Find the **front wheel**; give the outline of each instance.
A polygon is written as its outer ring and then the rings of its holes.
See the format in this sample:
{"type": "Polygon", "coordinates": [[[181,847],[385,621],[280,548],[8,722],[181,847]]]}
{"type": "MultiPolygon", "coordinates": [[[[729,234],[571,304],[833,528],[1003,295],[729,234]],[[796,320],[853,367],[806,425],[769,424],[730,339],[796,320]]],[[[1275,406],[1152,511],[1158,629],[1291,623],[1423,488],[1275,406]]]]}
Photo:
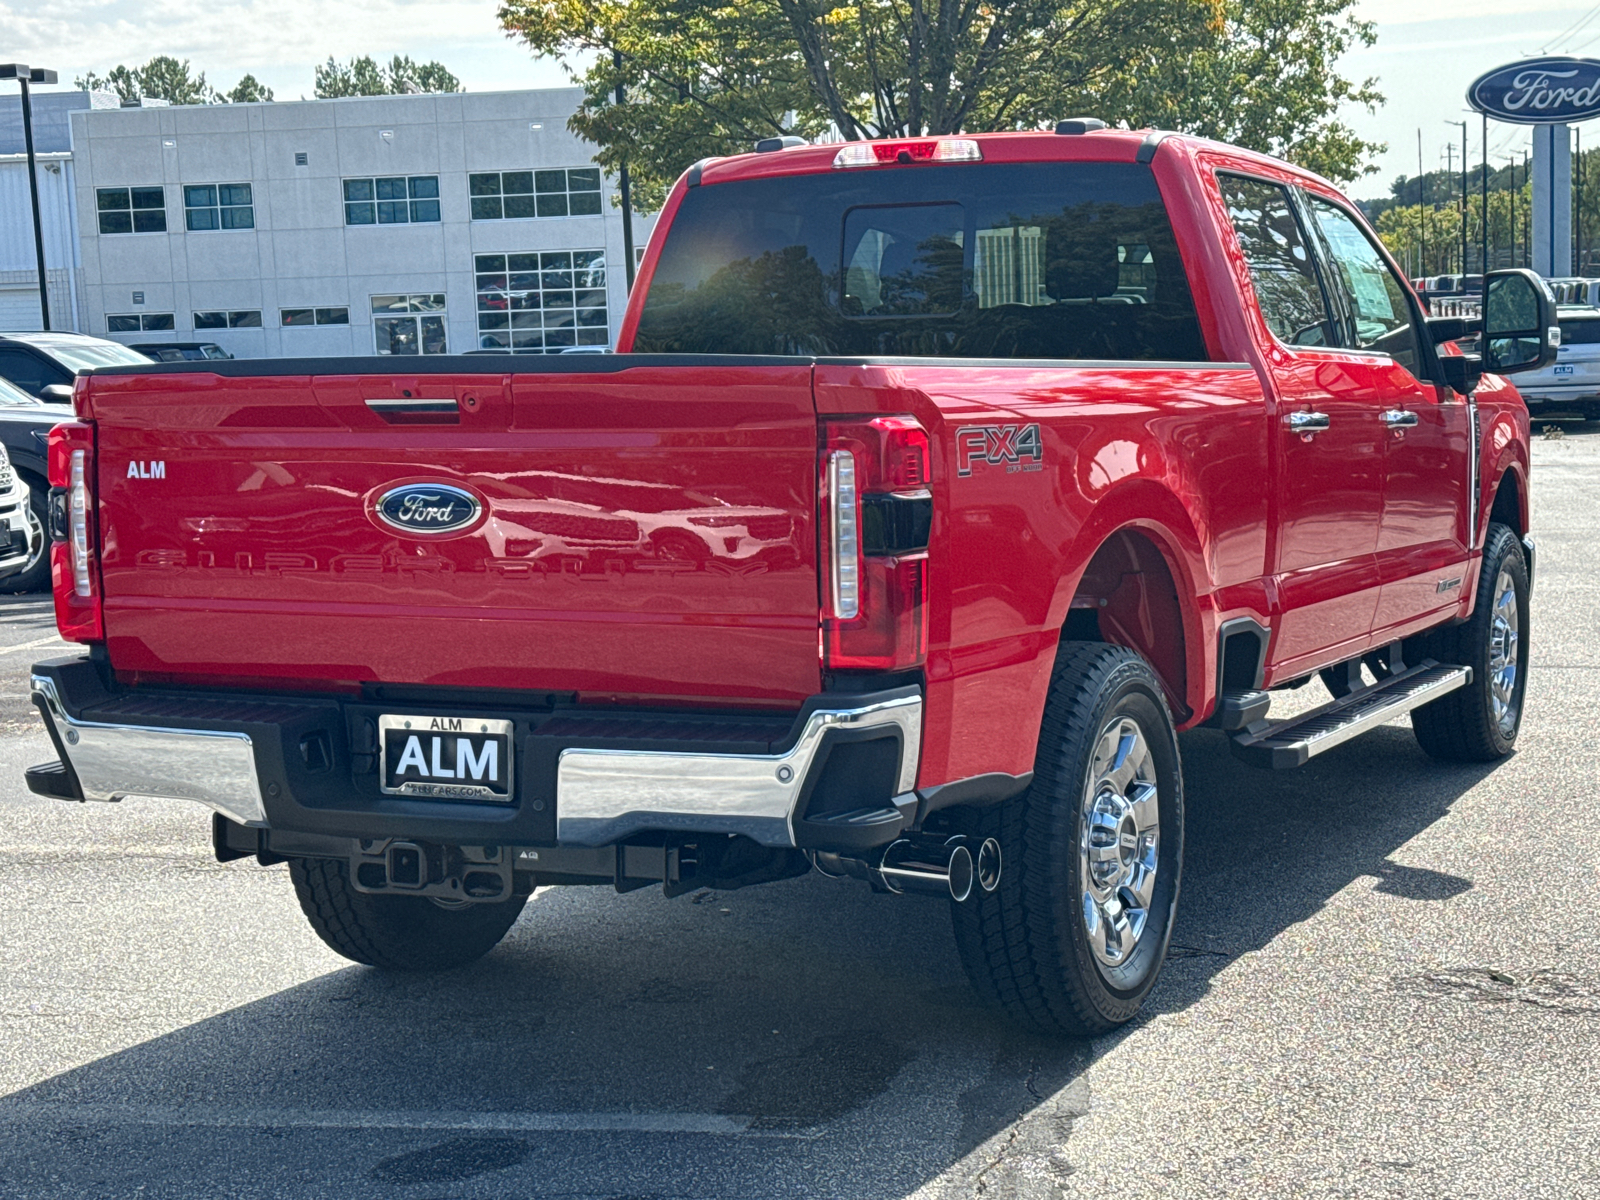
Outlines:
{"type": "Polygon", "coordinates": [[[1174,726],[1158,681],[1148,665],[1131,650],[1102,643],[1062,643],[1048,696],[1032,786],[1023,794],[978,816],[981,835],[999,838],[1007,859],[998,890],[954,907],[955,932],[962,960],[976,989],[1010,1016],[1048,1033],[1087,1036],[1106,1032],[1134,1017],[1154,984],[1166,954],[1178,898],[1184,830],[1181,764],[1174,726]]]}
{"type": "Polygon", "coordinates": [[[1504,757],[1513,751],[1524,707],[1529,653],[1529,576],[1520,541],[1512,528],[1492,523],[1485,544],[1473,615],[1467,622],[1435,631],[1423,640],[1423,654],[1444,663],[1470,666],[1474,674],[1470,684],[1412,712],[1413,732],[1424,751],[1438,760],[1462,762],[1488,762],[1504,757]]]}
{"type": "Polygon", "coordinates": [[[437,971],[463,966],[487,954],[508,933],[527,901],[520,895],[504,902],[442,905],[427,897],[374,895],[358,891],[351,885],[346,862],[316,859],[290,859],[290,873],[302,909],[318,936],[333,950],[357,963],[401,971],[437,971]]]}

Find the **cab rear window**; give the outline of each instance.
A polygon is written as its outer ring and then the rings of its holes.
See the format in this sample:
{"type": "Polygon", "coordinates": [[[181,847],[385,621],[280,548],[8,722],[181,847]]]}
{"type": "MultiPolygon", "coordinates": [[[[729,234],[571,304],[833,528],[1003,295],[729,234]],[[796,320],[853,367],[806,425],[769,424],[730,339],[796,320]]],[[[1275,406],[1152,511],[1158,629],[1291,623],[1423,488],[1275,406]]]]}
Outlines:
{"type": "Polygon", "coordinates": [[[1559,321],[1563,345],[1587,345],[1600,344],[1600,317],[1586,319],[1569,319],[1559,321]]]}
{"type": "Polygon", "coordinates": [[[1204,361],[1207,356],[1190,290],[1163,202],[1148,167],[1134,164],[1069,163],[926,167],[784,177],[691,188],[673,221],[640,318],[633,350],[643,353],[752,354],[1204,361]]]}

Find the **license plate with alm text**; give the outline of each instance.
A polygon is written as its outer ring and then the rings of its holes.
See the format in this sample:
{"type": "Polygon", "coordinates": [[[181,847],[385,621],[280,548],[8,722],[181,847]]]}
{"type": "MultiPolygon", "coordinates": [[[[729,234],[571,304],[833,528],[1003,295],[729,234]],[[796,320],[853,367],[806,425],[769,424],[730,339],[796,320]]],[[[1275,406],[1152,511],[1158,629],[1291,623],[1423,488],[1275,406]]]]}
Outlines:
{"type": "Polygon", "coordinates": [[[512,794],[512,721],[472,717],[384,715],[378,719],[383,755],[382,791],[387,794],[446,799],[464,799],[509,802],[512,794]]]}

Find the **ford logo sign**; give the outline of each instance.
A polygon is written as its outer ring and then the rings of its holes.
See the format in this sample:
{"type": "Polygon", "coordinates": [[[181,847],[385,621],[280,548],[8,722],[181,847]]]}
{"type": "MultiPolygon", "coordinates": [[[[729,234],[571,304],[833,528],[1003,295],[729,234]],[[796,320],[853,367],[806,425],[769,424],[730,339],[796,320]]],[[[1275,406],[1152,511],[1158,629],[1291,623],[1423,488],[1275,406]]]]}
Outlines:
{"type": "Polygon", "coordinates": [[[1479,77],[1470,86],[1466,97],[1473,108],[1499,121],[1530,125],[1576,123],[1600,116],[1600,59],[1552,56],[1524,60],[1495,69],[1479,77]]]}
{"type": "Polygon", "coordinates": [[[409,483],[389,489],[377,497],[374,507],[376,518],[391,528],[410,534],[442,534],[460,531],[474,524],[483,512],[483,506],[474,494],[460,487],[439,483],[409,483]]]}

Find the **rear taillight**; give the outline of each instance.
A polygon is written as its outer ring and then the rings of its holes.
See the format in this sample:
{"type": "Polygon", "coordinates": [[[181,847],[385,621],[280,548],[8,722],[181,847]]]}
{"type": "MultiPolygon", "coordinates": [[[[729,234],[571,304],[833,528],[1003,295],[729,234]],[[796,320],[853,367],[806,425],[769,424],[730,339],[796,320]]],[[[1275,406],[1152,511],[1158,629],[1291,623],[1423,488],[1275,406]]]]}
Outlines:
{"type": "Polygon", "coordinates": [[[916,420],[902,415],[829,420],[824,428],[820,500],[824,538],[823,663],[829,669],[896,670],[918,666],[925,660],[927,639],[928,549],[932,515],[928,435],[916,420]]]}
{"type": "Polygon", "coordinates": [[[63,639],[82,642],[99,641],[104,637],[95,535],[94,488],[95,461],[92,426],[81,422],[67,422],[55,427],[49,435],[48,466],[51,495],[53,543],[51,549],[52,579],[58,629],[63,639]]]}

